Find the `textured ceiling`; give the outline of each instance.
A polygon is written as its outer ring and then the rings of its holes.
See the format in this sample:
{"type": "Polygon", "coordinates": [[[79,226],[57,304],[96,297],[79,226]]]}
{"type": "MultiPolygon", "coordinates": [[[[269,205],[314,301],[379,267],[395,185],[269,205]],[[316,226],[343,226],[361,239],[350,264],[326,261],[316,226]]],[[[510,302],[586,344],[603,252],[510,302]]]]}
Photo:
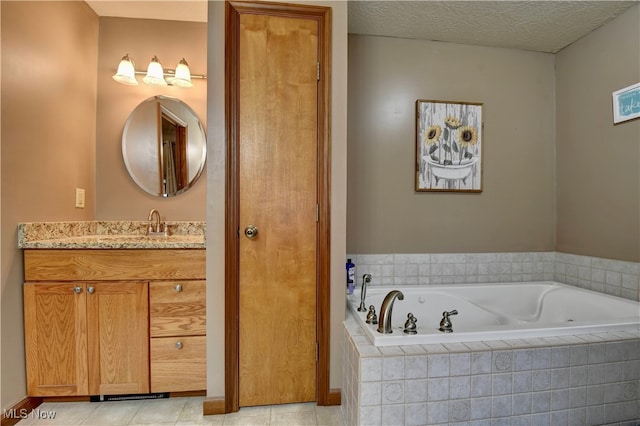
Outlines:
{"type": "Polygon", "coordinates": [[[450,1],[361,1],[349,1],[349,32],[355,34],[376,35],[452,42],[465,44],[504,47],[554,53],[604,24],[638,2],[632,1],[450,1]]]}
{"type": "MultiPolygon", "coordinates": [[[[640,1],[566,1],[562,0],[510,1],[387,1],[351,0],[348,6],[348,33],[432,40],[477,45],[514,48],[554,53],[609,21],[640,1]]],[[[153,0],[131,1],[109,0],[92,0],[87,2],[99,16],[110,16],[207,22],[207,2],[202,0],[182,0],[162,1],[153,0]]]]}

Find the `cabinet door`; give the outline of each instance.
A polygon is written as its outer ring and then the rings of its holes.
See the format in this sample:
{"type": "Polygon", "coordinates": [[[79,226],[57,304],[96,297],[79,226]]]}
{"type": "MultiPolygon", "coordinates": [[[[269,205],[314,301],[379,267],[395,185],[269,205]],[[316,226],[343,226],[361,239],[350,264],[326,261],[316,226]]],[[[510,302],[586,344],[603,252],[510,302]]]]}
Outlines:
{"type": "Polygon", "coordinates": [[[25,342],[27,370],[27,391],[29,396],[55,396],[88,395],[87,335],[85,286],[72,283],[45,283],[31,284],[24,284],[25,342]]]}
{"type": "Polygon", "coordinates": [[[104,282],[87,284],[87,310],[89,377],[89,394],[110,395],[114,394],[149,393],[149,377],[148,284],[139,282],[104,282]]]}

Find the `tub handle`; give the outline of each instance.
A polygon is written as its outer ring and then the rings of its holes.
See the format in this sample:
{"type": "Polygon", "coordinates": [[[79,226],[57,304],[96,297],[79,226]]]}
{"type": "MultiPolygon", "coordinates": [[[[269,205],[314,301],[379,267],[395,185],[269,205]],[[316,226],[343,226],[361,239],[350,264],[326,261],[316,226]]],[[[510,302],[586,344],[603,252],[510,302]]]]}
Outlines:
{"type": "Polygon", "coordinates": [[[457,315],[458,311],[454,309],[454,310],[448,312],[446,311],[443,312],[443,317],[440,323],[439,331],[446,333],[454,332],[453,331],[452,324],[450,319],[449,317],[453,315],[457,315]]]}
{"type": "Polygon", "coordinates": [[[377,316],[374,305],[370,305],[369,310],[367,314],[366,321],[367,324],[378,324],[377,316]]]}
{"type": "Polygon", "coordinates": [[[417,319],[412,313],[408,313],[406,322],[405,323],[403,333],[412,335],[417,334],[417,319]]]}

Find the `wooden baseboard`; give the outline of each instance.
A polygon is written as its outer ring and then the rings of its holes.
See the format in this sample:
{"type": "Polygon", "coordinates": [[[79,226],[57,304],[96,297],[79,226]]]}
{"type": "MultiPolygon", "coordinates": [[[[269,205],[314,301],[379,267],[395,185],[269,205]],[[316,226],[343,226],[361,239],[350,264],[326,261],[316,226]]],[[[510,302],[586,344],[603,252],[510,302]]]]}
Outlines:
{"type": "Polygon", "coordinates": [[[62,402],[90,402],[90,396],[50,396],[48,397],[41,397],[43,403],[62,402]]]}
{"type": "Polygon", "coordinates": [[[327,400],[327,404],[328,406],[332,406],[341,405],[341,389],[330,389],[329,392],[327,400]]]}
{"type": "Polygon", "coordinates": [[[202,396],[206,396],[206,390],[202,390],[198,391],[191,391],[171,392],[169,394],[170,398],[179,397],[183,397],[202,396]]]}
{"type": "Polygon", "coordinates": [[[12,426],[16,424],[20,421],[28,417],[31,411],[43,403],[43,399],[38,397],[26,397],[11,408],[3,411],[0,423],[1,426],[12,426]]]}
{"type": "MultiPolygon", "coordinates": [[[[214,397],[210,398],[205,398],[203,405],[203,415],[217,415],[226,413],[226,406],[224,397],[214,397]]],[[[337,406],[341,405],[341,389],[330,389],[328,394],[326,406],[337,406]]]]}
{"type": "Polygon", "coordinates": [[[203,415],[213,415],[224,414],[226,413],[225,397],[211,397],[207,398],[203,401],[203,415]]]}

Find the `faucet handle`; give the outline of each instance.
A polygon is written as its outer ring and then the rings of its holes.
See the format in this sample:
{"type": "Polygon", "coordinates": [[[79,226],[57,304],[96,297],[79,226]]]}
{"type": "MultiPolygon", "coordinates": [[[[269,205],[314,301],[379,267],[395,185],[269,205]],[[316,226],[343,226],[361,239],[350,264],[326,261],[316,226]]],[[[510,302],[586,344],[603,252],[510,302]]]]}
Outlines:
{"type": "Polygon", "coordinates": [[[416,322],[417,324],[417,319],[412,313],[408,313],[406,322],[405,323],[403,332],[406,334],[417,334],[417,329],[416,322]]]}
{"type": "Polygon", "coordinates": [[[375,307],[374,305],[370,305],[369,310],[367,314],[366,321],[367,324],[378,324],[377,316],[375,311],[375,307]]]}
{"type": "Polygon", "coordinates": [[[446,311],[443,312],[443,317],[441,321],[440,322],[440,326],[438,330],[442,332],[447,333],[453,332],[453,329],[451,321],[449,318],[449,316],[458,314],[458,311],[454,309],[454,310],[448,312],[446,311]]]}

